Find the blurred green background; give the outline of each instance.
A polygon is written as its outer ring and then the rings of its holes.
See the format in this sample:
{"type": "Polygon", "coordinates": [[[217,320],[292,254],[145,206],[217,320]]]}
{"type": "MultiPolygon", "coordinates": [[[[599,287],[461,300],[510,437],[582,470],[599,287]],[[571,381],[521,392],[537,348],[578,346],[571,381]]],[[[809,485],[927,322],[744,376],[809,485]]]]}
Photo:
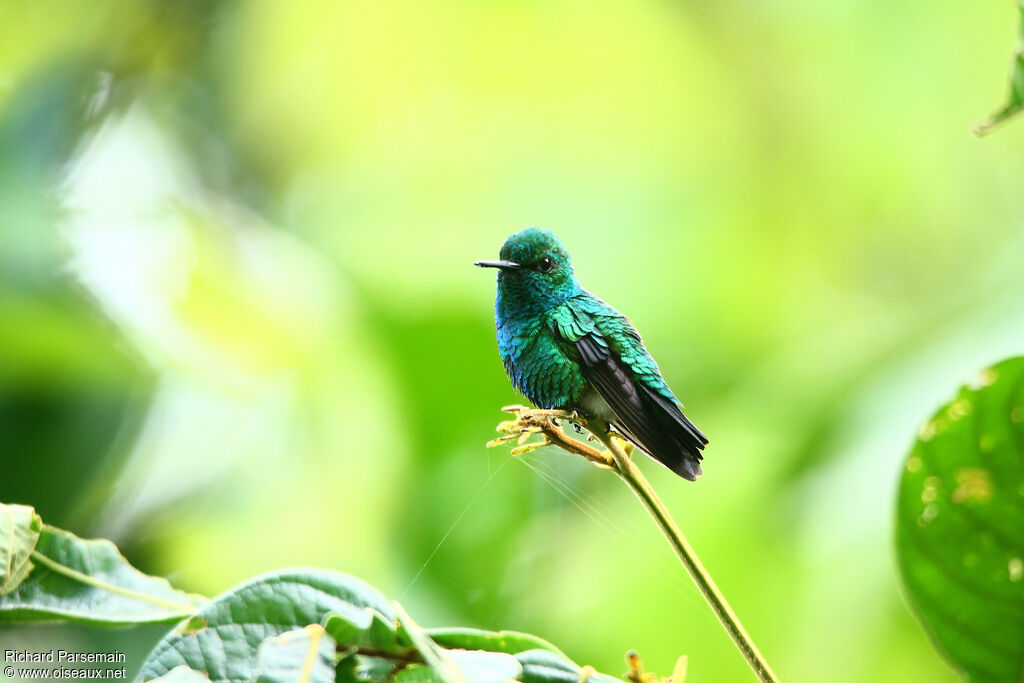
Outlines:
{"type": "MultiPolygon", "coordinates": [[[[1023,348],[1024,123],[979,140],[968,129],[1001,102],[1017,20],[1012,2],[664,1],[194,2],[1,3],[0,19],[0,500],[35,505],[48,523],[115,540],[136,565],[190,590],[212,595],[258,572],[293,565],[319,565],[357,574],[404,603],[422,624],[521,629],[549,638],[579,662],[616,674],[629,647],[665,676],[680,653],[691,656],[689,683],[751,680],[742,660],[625,486],[561,452],[538,451],[521,460],[484,448],[505,404],[521,401],[504,377],[493,337],[494,276],[470,265],[494,256],[506,236],[530,224],[553,229],[572,252],[581,283],[632,317],[690,415],[711,439],[702,479],[694,486],[645,461],[644,467],[777,673],[789,681],[954,681],[902,601],[890,535],[896,484],[917,425],[976,370],[1023,348]]],[[[135,666],[160,632],[38,628],[0,631],[5,647],[46,640],[135,649],[135,666]]]]}

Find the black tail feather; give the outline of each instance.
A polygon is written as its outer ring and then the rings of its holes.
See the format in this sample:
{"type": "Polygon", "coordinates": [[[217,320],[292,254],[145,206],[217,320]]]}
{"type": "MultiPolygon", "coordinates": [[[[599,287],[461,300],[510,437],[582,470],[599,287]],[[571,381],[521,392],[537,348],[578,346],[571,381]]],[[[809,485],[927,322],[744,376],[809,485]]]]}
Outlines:
{"type": "Polygon", "coordinates": [[[621,365],[605,344],[599,344],[588,334],[575,343],[581,354],[584,375],[617,416],[611,423],[622,436],[672,471],[691,481],[701,474],[701,451],[709,441],[692,422],[683,415],[678,404],[638,381],[621,365]]]}
{"type": "Polygon", "coordinates": [[[709,441],[704,435],[682,412],[679,405],[645,386],[643,386],[645,396],[657,406],[654,410],[662,426],[660,434],[664,435],[664,443],[657,446],[657,452],[651,452],[652,456],[677,474],[691,480],[702,473],[700,463],[703,458],[702,451],[709,441]]]}
{"type": "Polygon", "coordinates": [[[643,386],[641,394],[644,405],[644,421],[654,423],[641,430],[646,438],[641,438],[621,419],[612,424],[624,437],[667,468],[686,479],[693,481],[702,473],[700,462],[704,457],[701,452],[709,441],[692,422],[685,416],[674,402],[643,386]]]}

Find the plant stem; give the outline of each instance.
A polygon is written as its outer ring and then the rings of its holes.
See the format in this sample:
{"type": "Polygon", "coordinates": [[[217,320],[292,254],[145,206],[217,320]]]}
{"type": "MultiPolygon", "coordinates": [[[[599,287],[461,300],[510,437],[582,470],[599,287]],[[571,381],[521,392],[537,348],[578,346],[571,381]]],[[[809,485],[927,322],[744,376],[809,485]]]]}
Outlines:
{"type": "Polygon", "coordinates": [[[727,632],[758,678],[763,683],[779,683],[777,679],[691,547],[665,506],[642,473],[632,461],[616,436],[603,421],[596,421],[593,425],[575,412],[529,409],[522,406],[507,406],[501,410],[514,414],[515,420],[501,423],[497,430],[506,435],[488,442],[489,448],[516,439],[522,440],[533,433],[540,433],[545,441],[531,445],[520,445],[518,449],[530,449],[549,444],[580,456],[605,469],[613,470],[627,483],[644,505],[727,632]],[[606,446],[605,452],[597,449],[582,441],[567,437],[553,420],[562,419],[585,428],[606,446]]]}
{"type": "Polygon", "coordinates": [[[727,632],[754,672],[762,683],[777,683],[777,679],[706,570],[667,509],[642,473],[616,441],[611,432],[598,436],[613,456],[616,472],[629,486],[644,505],[661,530],[676,554],[727,632]]]}

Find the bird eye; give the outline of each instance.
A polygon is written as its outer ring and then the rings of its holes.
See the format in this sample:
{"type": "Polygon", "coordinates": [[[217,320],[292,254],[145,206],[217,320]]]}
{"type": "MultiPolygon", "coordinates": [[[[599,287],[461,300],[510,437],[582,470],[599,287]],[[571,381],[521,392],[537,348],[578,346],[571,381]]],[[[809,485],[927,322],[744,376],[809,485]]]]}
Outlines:
{"type": "Polygon", "coordinates": [[[553,269],[554,264],[551,258],[547,256],[545,256],[538,262],[537,267],[540,272],[545,273],[549,272],[553,269]]]}

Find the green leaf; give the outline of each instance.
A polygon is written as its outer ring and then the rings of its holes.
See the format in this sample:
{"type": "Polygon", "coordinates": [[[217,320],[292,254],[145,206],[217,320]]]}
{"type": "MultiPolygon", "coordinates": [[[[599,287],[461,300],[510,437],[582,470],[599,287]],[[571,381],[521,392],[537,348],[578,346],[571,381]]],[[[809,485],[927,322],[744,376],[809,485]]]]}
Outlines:
{"type": "MultiPolygon", "coordinates": [[[[215,683],[249,681],[256,675],[261,683],[291,680],[303,652],[307,663],[315,646],[324,661],[316,666],[316,681],[327,675],[341,683],[379,682],[410,683],[497,683],[524,678],[526,666],[531,666],[532,683],[578,680],[581,670],[546,641],[526,634],[465,629],[437,629],[438,639],[461,647],[443,648],[396,603],[391,603],[364,582],[341,574],[315,570],[292,570],[258,577],[211,601],[162,640],[145,661],[139,679],[150,680],[184,664],[205,674],[215,683]],[[295,632],[296,627],[316,621],[323,625],[295,632]],[[314,642],[314,630],[323,637],[314,642]]],[[[594,673],[590,678],[601,683],[617,681],[594,673]]]]}
{"type": "Polygon", "coordinates": [[[173,669],[165,675],[153,680],[161,683],[209,683],[209,680],[202,674],[186,666],[180,666],[173,669]]]}
{"type": "Polygon", "coordinates": [[[899,566],[911,601],[932,641],[972,682],[1020,681],[1024,664],[1024,358],[1013,358],[984,371],[975,386],[962,388],[957,396],[920,429],[919,438],[907,459],[898,496],[896,538],[899,566]]]}
{"type": "Polygon", "coordinates": [[[279,635],[269,637],[262,642],[258,650],[258,669],[257,683],[335,683],[335,663],[334,659],[336,643],[319,624],[313,624],[300,629],[291,630],[279,635]]]}
{"type": "MultiPolygon", "coordinates": [[[[523,675],[518,679],[524,683],[578,683],[582,669],[564,656],[546,650],[538,649],[517,653],[515,657],[523,668],[523,675]]],[[[592,683],[622,683],[619,679],[599,673],[591,673],[586,680],[592,683]]]]}
{"type": "Polygon", "coordinates": [[[1018,4],[1021,15],[1019,27],[1020,40],[1013,58],[1009,92],[1006,104],[998,111],[987,119],[977,124],[974,128],[974,132],[978,135],[983,135],[989,132],[995,127],[1024,110],[1024,0],[1019,0],[1018,4]]]}
{"type": "Polygon", "coordinates": [[[30,506],[0,504],[0,597],[13,591],[29,573],[33,566],[30,560],[30,556],[38,541],[42,524],[41,519],[30,506]]]}
{"type": "Polygon", "coordinates": [[[405,668],[397,672],[392,679],[395,683],[443,683],[443,681],[435,670],[428,666],[424,665],[413,665],[405,668]]]}
{"type": "Polygon", "coordinates": [[[432,640],[404,610],[398,603],[394,603],[395,610],[398,615],[398,628],[399,638],[406,638],[417,652],[421,655],[425,663],[436,673],[443,683],[464,683],[461,673],[443,649],[436,644],[432,640]]]}
{"type": "MultiPolygon", "coordinates": [[[[508,654],[482,651],[454,650],[446,650],[446,656],[456,668],[465,683],[503,683],[519,679],[523,672],[522,667],[514,657],[508,654]]],[[[393,677],[394,683],[442,683],[443,679],[437,670],[425,665],[412,665],[401,670],[393,677]]]]}
{"type": "Polygon", "coordinates": [[[555,646],[542,638],[530,634],[505,630],[496,632],[467,628],[439,628],[426,630],[427,635],[436,643],[442,647],[450,649],[483,650],[512,654],[535,649],[547,650],[564,657],[563,653],[555,646]]]}
{"type": "MultiPolygon", "coordinates": [[[[396,661],[375,657],[369,657],[352,655],[348,658],[353,662],[352,671],[356,679],[364,681],[388,681],[396,668],[396,661]]],[[[343,661],[338,664],[338,681],[342,681],[344,670],[351,668],[343,661]]]]}
{"type": "Polygon", "coordinates": [[[331,612],[326,615],[322,622],[327,632],[341,646],[353,646],[382,653],[392,653],[401,650],[398,641],[396,624],[375,610],[367,608],[356,614],[336,612],[331,612]]]}
{"type": "Polygon", "coordinates": [[[279,571],[257,577],[214,599],[196,613],[206,623],[190,620],[191,628],[180,627],[168,634],[151,652],[142,668],[140,679],[146,680],[160,676],[179,665],[186,665],[206,673],[211,681],[250,681],[258,669],[258,649],[265,639],[308,624],[320,623],[329,612],[338,612],[358,621],[368,607],[389,619],[395,619],[387,600],[374,589],[360,580],[340,573],[313,569],[279,571]]]}
{"type": "MultiPolygon", "coordinates": [[[[338,653],[339,658],[335,668],[335,675],[336,683],[358,683],[360,676],[360,665],[362,663],[353,650],[348,652],[338,653]]],[[[381,676],[378,680],[384,680],[394,667],[392,663],[390,670],[381,676]]],[[[388,660],[375,660],[385,662],[388,660]]]]}
{"type": "Polygon", "coordinates": [[[466,683],[501,683],[512,680],[517,680],[523,675],[523,667],[515,657],[509,654],[497,652],[462,650],[446,650],[446,654],[455,665],[466,683]]]}
{"type": "MultiPolygon", "coordinates": [[[[395,624],[373,610],[364,610],[364,618],[354,621],[345,615],[330,613],[325,618],[325,629],[342,646],[354,646],[364,653],[368,650],[377,653],[390,653],[407,660],[412,652],[418,654],[426,661],[436,654],[441,667],[453,667],[466,683],[489,683],[517,679],[523,670],[516,659],[499,648],[511,648],[516,652],[536,647],[536,643],[545,643],[541,639],[513,632],[494,633],[472,629],[437,629],[446,640],[461,645],[458,649],[443,648],[433,637],[433,631],[421,631],[425,640],[415,648],[407,648],[400,642],[395,624]],[[425,648],[429,654],[422,654],[425,648]]],[[[395,681],[441,681],[441,673],[429,666],[412,665],[398,672],[395,681]]],[[[363,676],[371,680],[383,680],[390,672],[390,668],[381,676],[370,670],[363,676]]],[[[408,634],[407,627],[403,627],[403,633],[412,643],[417,636],[408,634]]],[[[380,660],[379,656],[367,659],[380,660]]]]}
{"type": "Polygon", "coordinates": [[[195,611],[206,599],[174,589],[165,579],[145,575],[131,566],[111,542],[104,540],[83,540],[72,534],[43,524],[30,556],[34,566],[17,586],[7,594],[0,596],[0,622],[29,621],[61,619],[105,625],[155,623],[179,620],[195,611]]]}

